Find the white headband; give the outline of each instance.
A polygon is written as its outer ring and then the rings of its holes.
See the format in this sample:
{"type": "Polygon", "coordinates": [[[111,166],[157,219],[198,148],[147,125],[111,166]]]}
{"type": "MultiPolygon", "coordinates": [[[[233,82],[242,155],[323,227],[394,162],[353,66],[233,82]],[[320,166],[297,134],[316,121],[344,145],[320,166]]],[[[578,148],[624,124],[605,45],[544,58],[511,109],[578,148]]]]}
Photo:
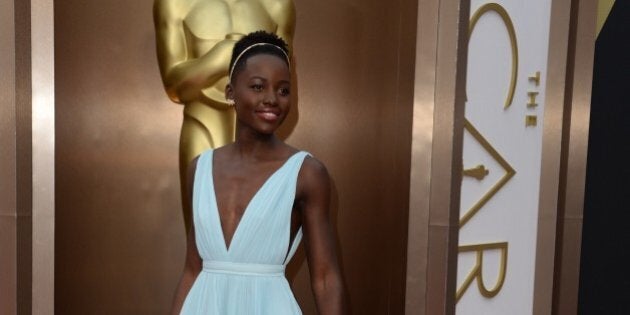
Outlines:
{"type": "Polygon", "coordinates": [[[234,70],[240,58],[249,50],[255,47],[260,46],[264,46],[266,45],[274,47],[281,51],[284,55],[286,59],[288,65],[290,70],[290,62],[288,54],[280,47],[276,45],[268,43],[256,43],[249,46],[242,51],[235,59],[229,74],[229,81],[232,82],[232,78],[234,70]]]}

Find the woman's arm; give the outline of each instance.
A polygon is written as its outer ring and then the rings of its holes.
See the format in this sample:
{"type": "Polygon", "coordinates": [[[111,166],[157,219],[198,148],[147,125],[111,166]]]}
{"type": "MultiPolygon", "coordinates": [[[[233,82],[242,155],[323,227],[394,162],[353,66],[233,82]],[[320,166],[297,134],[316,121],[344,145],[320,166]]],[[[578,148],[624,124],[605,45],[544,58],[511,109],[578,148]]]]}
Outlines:
{"type": "Polygon", "coordinates": [[[201,260],[198,254],[195,243],[194,226],[191,226],[187,239],[187,252],[184,270],[180,279],[174,298],[171,313],[173,315],[179,315],[184,302],[184,301],[194,282],[201,270],[201,260]]]}
{"type": "Polygon", "coordinates": [[[311,286],[314,293],[319,314],[325,315],[336,314],[348,314],[344,285],[336,254],[334,237],[329,217],[330,193],[330,179],[326,169],[322,163],[313,158],[307,158],[299,174],[298,191],[298,200],[302,215],[302,222],[306,252],[311,279],[311,286]]]}
{"type": "MultiPolygon", "coordinates": [[[[193,284],[201,270],[202,266],[202,262],[197,249],[194,224],[191,224],[187,237],[187,246],[184,270],[180,279],[174,298],[171,313],[172,315],[176,315],[180,314],[184,301],[193,284]]],[[[188,197],[186,201],[192,210],[192,195],[195,171],[198,158],[195,158],[189,165],[187,173],[187,187],[186,192],[188,197]]]]}

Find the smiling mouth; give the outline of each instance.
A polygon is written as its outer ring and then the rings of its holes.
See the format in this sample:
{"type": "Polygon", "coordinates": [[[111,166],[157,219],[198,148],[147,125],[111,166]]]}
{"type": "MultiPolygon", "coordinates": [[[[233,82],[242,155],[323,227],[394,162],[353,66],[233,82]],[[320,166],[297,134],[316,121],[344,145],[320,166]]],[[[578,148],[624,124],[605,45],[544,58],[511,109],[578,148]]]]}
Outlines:
{"type": "Polygon", "coordinates": [[[279,113],[277,113],[269,111],[257,111],[256,113],[258,116],[264,120],[269,121],[276,121],[278,118],[279,117],[279,113]]]}

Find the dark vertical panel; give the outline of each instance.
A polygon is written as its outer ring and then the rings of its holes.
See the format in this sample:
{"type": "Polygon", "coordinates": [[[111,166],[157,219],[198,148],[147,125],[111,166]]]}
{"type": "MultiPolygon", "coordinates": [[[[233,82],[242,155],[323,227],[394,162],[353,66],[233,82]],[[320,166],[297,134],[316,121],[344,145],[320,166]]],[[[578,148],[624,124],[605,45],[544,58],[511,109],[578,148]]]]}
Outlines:
{"type": "Polygon", "coordinates": [[[405,314],[405,308],[408,232],[411,155],[411,145],[414,95],[417,23],[418,5],[417,1],[399,1],[397,10],[398,18],[397,31],[397,72],[395,96],[397,105],[382,113],[389,123],[381,136],[381,143],[390,143],[392,149],[380,151],[384,154],[383,163],[384,167],[383,178],[385,193],[381,207],[384,212],[394,208],[389,217],[389,222],[391,233],[389,242],[390,246],[389,263],[390,272],[388,282],[389,297],[388,314],[405,314]]]}
{"type": "Polygon", "coordinates": [[[15,1],[15,38],[16,92],[16,154],[17,224],[17,288],[18,314],[31,314],[32,288],[32,160],[32,129],[31,48],[31,21],[30,16],[31,10],[30,1],[15,1]]]}
{"type": "Polygon", "coordinates": [[[591,110],[583,231],[579,295],[579,314],[630,314],[630,305],[627,300],[630,295],[630,272],[628,268],[630,264],[630,212],[628,211],[630,203],[629,185],[630,171],[628,164],[630,160],[630,125],[628,121],[630,110],[627,99],[628,83],[630,79],[630,65],[627,60],[630,55],[630,25],[627,21],[630,14],[630,1],[616,1],[608,18],[596,41],[591,110]]]}

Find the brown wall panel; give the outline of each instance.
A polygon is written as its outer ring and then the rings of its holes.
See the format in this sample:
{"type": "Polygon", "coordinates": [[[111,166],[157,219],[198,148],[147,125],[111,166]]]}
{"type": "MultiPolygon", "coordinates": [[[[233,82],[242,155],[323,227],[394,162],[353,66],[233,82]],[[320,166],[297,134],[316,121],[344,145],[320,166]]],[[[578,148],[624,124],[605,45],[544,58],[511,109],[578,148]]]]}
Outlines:
{"type": "MultiPolygon", "coordinates": [[[[402,314],[404,309],[404,291],[406,260],[406,229],[408,209],[408,187],[415,46],[416,4],[402,1],[297,1],[297,23],[295,47],[299,85],[299,122],[288,142],[309,150],[327,165],[335,184],[337,202],[333,211],[336,217],[344,269],[354,314],[402,314]]],[[[294,288],[306,314],[315,314],[304,264],[294,282],[294,288]]]]}
{"type": "MultiPolygon", "coordinates": [[[[58,314],[166,314],[183,262],[185,240],[180,207],[177,158],[177,147],[182,108],[170,102],[163,91],[157,66],[151,13],[152,1],[90,1],[69,0],[55,3],[56,71],[56,310],[58,314]]],[[[299,114],[296,127],[286,141],[311,152],[327,165],[334,182],[333,214],[352,307],[356,314],[403,314],[404,303],[406,233],[409,193],[409,167],[415,46],[416,4],[404,1],[296,0],[297,24],[294,44],[299,92],[299,114]]],[[[316,314],[303,255],[297,256],[290,269],[293,287],[305,314],[316,314]]]]}
{"type": "Polygon", "coordinates": [[[56,72],[56,248],[55,267],[56,314],[159,314],[168,309],[183,261],[185,245],[178,190],[177,151],[181,107],[170,102],[163,91],[156,60],[151,1],[88,1],[71,0],[55,2],[56,72]]]}

